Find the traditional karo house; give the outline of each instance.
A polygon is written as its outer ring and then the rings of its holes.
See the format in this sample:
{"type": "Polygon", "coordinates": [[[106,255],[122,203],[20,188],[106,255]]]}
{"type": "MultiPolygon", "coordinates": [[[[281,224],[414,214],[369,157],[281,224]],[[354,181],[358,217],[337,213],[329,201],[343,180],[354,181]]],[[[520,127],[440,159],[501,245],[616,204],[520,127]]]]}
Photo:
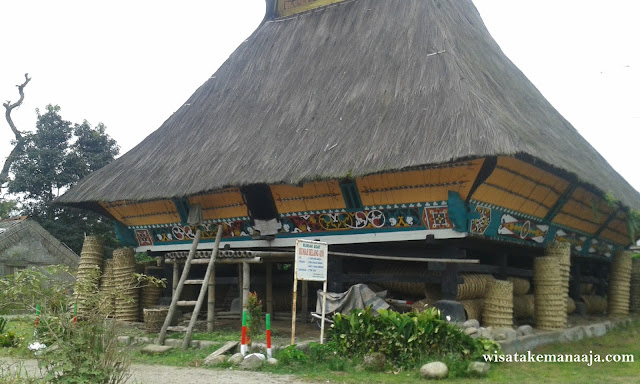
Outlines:
{"type": "MultiPolygon", "coordinates": [[[[532,261],[549,242],[570,242],[576,276],[595,281],[606,277],[606,264],[613,253],[632,244],[630,210],[640,209],[640,196],[558,112],[506,56],[488,32],[471,0],[267,0],[267,15],[259,27],[197,91],[162,126],[125,155],[87,177],[57,200],[61,204],[88,208],[115,219],[121,242],[155,254],[188,250],[197,229],[186,222],[191,208],[199,204],[203,216],[201,249],[211,249],[219,223],[223,229],[221,245],[231,249],[290,250],[298,237],[328,241],[331,250],[349,253],[423,257],[474,258],[481,264],[449,269],[531,276],[532,261]]],[[[347,272],[369,273],[374,261],[333,264],[329,279],[348,283],[347,272]]]]}

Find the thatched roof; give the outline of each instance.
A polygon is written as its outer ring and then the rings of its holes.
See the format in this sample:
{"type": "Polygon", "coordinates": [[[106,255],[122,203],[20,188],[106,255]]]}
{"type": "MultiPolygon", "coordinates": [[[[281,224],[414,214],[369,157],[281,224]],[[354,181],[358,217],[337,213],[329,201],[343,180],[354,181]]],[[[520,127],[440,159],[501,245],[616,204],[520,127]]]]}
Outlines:
{"type": "MultiPolygon", "coordinates": [[[[79,261],[79,256],[72,250],[58,240],[34,220],[27,216],[20,216],[7,219],[0,221],[0,253],[20,243],[25,239],[34,239],[40,242],[45,249],[50,253],[51,257],[60,261],[60,263],[68,266],[72,268],[77,268],[79,261]]],[[[35,261],[41,256],[37,255],[32,255],[33,261],[35,261]]]]}
{"type": "Polygon", "coordinates": [[[64,204],[82,204],[96,201],[145,200],[186,196],[225,187],[259,183],[297,183],[307,180],[353,176],[488,155],[523,155],[564,170],[618,198],[631,207],[640,208],[640,196],[553,107],[505,55],[489,33],[471,0],[355,0],[281,20],[266,20],[192,96],[162,126],[125,155],[81,181],[57,201],[64,204]]]}

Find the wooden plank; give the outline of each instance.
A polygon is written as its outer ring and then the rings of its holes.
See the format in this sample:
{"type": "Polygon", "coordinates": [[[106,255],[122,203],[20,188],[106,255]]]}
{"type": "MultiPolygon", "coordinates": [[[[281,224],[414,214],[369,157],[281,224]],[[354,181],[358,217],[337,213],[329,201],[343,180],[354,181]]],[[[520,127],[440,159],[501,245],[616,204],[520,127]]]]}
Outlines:
{"type": "Polygon", "coordinates": [[[226,343],[220,348],[209,355],[204,359],[205,361],[210,360],[217,356],[222,355],[235,348],[236,348],[239,343],[238,341],[229,341],[226,343]]]}
{"type": "Polygon", "coordinates": [[[372,255],[351,253],[333,252],[329,251],[329,255],[346,257],[351,257],[373,259],[381,260],[398,261],[426,262],[452,263],[465,264],[475,264],[479,263],[479,259],[464,259],[442,258],[422,258],[385,256],[377,255],[372,255]]]}
{"type": "Polygon", "coordinates": [[[199,285],[204,283],[204,280],[200,279],[196,279],[192,280],[185,280],[184,284],[187,285],[199,285]]]}
{"type": "MultiPolygon", "coordinates": [[[[355,282],[364,283],[396,281],[399,282],[422,283],[440,283],[442,279],[440,276],[415,276],[396,274],[346,274],[341,276],[341,281],[351,283],[355,282]]],[[[463,282],[460,278],[459,283],[463,282]]]]}

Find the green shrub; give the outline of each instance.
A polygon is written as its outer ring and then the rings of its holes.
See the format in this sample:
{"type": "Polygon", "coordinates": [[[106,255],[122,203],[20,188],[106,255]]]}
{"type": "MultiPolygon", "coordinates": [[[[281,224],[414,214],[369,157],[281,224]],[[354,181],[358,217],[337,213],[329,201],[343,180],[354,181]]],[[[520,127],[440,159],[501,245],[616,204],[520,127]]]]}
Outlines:
{"type": "Polygon", "coordinates": [[[351,357],[360,357],[371,352],[382,352],[391,363],[398,367],[409,368],[416,366],[428,359],[448,357],[454,359],[471,360],[480,358],[482,353],[491,349],[491,351],[499,349],[496,343],[480,339],[473,339],[454,325],[443,319],[437,309],[430,308],[421,313],[407,313],[403,314],[388,310],[378,310],[378,316],[373,316],[370,306],[364,310],[355,310],[348,315],[336,314],[329,335],[339,355],[351,357]]]}
{"type": "Polygon", "coordinates": [[[250,340],[254,340],[259,336],[264,334],[264,322],[262,318],[262,302],[259,298],[257,292],[250,292],[248,296],[247,306],[248,316],[248,327],[250,340]]]}
{"type": "Polygon", "coordinates": [[[291,345],[279,351],[276,356],[280,363],[284,365],[288,365],[303,364],[307,362],[309,358],[302,350],[297,349],[295,345],[291,345]]]}
{"type": "Polygon", "coordinates": [[[4,317],[0,317],[0,334],[4,333],[5,328],[8,321],[4,317]]]}
{"type": "Polygon", "coordinates": [[[124,383],[129,377],[129,359],[125,351],[118,347],[114,321],[107,320],[107,307],[104,303],[111,298],[108,293],[94,291],[99,277],[96,270],[92,272],[84,283],[74,283],[66,268],[49,267],[41,269],[28,269],[0,279],[0,308],[6,308],[10,305],[16,305],[33,313],[39,303],[41,310],[36,340],[48,346],[36,354],[39,365],[44,371],[44,383],[96,383],[113,384],[124,383]],[[74,307],[76,299],[71,293],[75,286],[75,293],[83,292],[82,304],[84,311],[75,322],[73,314],[67,309],[74,307]]]}
{"type": "Polygon", "coordinates": [[[0,333],[0,347],[5,348],[9,348],[18,346],[19,342],[19,338],[12,332],[7,332],[5,333],[0,333]]]}

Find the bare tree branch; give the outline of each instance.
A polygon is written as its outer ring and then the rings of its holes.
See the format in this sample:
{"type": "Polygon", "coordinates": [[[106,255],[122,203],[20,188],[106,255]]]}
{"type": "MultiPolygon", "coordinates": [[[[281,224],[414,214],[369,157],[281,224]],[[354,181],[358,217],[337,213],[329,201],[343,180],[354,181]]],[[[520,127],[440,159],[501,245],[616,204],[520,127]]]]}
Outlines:
{"type": "Polygon", "coordinates": [[[19,100],[12,104],[10,101],[3,103],[5,110],[5,117],[16,139],[16,144],[10,154],[5,161],[0,174],[0,190],[9,180],[9,170],[11,165],[23,148],[24,142],[22,134],[16,127],[11,117],[12,110],[20,106],[24,99],[24,89],[31,79],[26,72],[25,76],[25,80],[21,85],[17,85],[20,97],[19,100]]]}

